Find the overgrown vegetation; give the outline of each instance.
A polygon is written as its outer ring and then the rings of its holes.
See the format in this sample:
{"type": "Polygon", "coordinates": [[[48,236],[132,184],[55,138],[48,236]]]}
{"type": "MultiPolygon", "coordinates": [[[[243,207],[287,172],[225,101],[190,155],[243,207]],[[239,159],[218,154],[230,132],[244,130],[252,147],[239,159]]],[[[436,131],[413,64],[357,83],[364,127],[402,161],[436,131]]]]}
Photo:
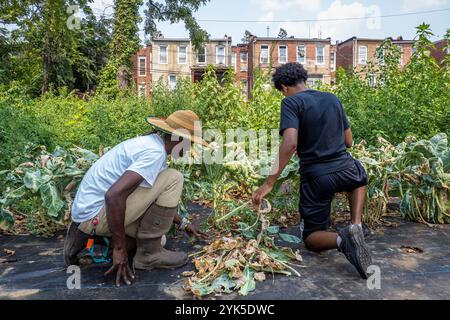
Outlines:
{"type": "MultiPolygon", "coordinates": [[[[164,117],[179,109],[192,109],[202,118],[204,130],[215,129],[217,133],[211,136],[212,143],[207,151],[213,153],[225,148],[231,151],[222,164],[196,164],[195,159],[205,151],[196,147],[190,163],[170,163],[185,174],[183,207],[189,200],[212,206],[213,213],[207,223],[227,236],[204,248],[203,255],[196,258],[196,272],[188,275],[187,288],[197,296],[233,290],[246,294],[254,288],[254,280],[262,279],[264,271],[289,273],[289,259],[299,259],[295,253],[278,248],[272,243],[275,236],[287,241],[298,242],[298,238],[280,233],[280,228],[298,209],[298,157],[293,158],[278,182],[268,200],[274,210],[263,216],[254,212],[250,204],[250,194],[265,178],[260,172],[272,162],[277,141],[271,140],[266,151],[258,149],[258,162],[250,152],[251,139],[226,141],[217,139],[229,129],[278,130],[281,95],[271,86],[270,77],[257,69],[252,98],[248,99],[231,69],[227,73],[223,82],[218,81],[213,67],[209,67],[202,81],[194,84],[188,79],[178,81],[176,88],[170,91],[162,81],[152,87],[152,99],[140,98],[129,90],[124,94],[87,94],[82,97],[68,90],[73,88],[69,81],[60,87],[49,84],[44,94],[37,97],[37,82],[7,81],[8,70],[17,70],[14,55],[10,53],[1,59],[0,80],[0,227],[18,233],[24,221],[30,232],[47,236],[65,226],[74,192],[84,173],[104,150],[122,141],[152,131],[144,120],[148,115],[164,117]]],[[[384,62],[380,67],[369,65],[362,75],[339,70],[337,84],[320,88],[336,93],[341,100],[348,115],[357,144],[351,152],[364,163],[369,175],[368,200],[364,213],[367,223],[377,223],[385,215],[389,196],[401,197],[401,214],[407,219],[429,223],[450,223],[450,153],[448,144],[450,111],[450,73],[446,65],[439,66],[429,54],[432,45],[428,25],[418,27],[418,42],[410,64],[398,69],[399,52],[388,40],[378,50],[384,62]],[[380,74],[375,86],[371,85],[368,76],[374,73],[380,74]]],[[[6,31],[0,30],[0,51],[10,50],[6,31]]],[[[85,88],[90,88],[99,80],[86,76],[85,88]]],[[[105,86],[113,90],[116,83],[105,86]]]]}

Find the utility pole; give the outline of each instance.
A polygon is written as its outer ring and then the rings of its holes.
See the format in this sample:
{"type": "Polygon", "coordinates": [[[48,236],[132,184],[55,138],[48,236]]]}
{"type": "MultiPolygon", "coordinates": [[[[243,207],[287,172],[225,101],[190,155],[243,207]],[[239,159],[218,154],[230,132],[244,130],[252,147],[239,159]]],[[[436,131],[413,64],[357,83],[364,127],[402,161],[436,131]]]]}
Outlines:
{"type": "Polygon", "coordinates": [[[270,33],[270,28],[271,27],[267,26],[267,37],[269,37],[270,33]]]}

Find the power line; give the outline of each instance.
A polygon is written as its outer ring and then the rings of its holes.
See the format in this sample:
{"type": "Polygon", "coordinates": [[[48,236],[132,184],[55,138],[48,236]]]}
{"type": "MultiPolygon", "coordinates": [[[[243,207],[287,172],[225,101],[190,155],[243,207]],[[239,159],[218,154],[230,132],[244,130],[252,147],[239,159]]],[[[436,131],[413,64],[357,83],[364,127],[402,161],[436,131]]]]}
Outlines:
{"type": "Polygon", "coordinates": [[[324,22],[343,21],[360,20],[369,19],[386,18],[406,16],[441,12],[450,11],[450,7],[445,9],[442,9],[423,11],[412,12],[400,14],[396,14],[373,16],[356,17],[342,18],[316,19],[287,20],[237,20],[215,19],[197,19],[197,21],[202,22],[208,22],[231,23],[272,23],[305,22],[324,22]]]}

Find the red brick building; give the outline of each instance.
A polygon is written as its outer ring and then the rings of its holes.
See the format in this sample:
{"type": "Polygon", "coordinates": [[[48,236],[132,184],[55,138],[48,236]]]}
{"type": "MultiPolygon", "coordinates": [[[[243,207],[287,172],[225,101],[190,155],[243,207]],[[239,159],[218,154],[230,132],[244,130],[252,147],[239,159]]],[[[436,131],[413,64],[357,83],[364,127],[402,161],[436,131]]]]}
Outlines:
{"type": "Polygon", "coordinates": [[[248,84],[249,70],[248,65],[249,67],[248,56],[248,44],[239,44],[232,47],[232,65],[235,70],[238,80],[245,89],[246,92],[248,92],[248,84]]]}
{"type": "MultiPolygon", "coordinates": [[[[378,48],[385,39],[370,39],[353,37],[342,42],[337,42],[336,57],[336,66],[337,68],[341,67],[347,70],[354,69],[356,73],[362,73],[364,69],[369,63],[373,63],[376,67],[379,63],[376,54],[378,48]]],[[[401,52],[401,58],[399,62],[399,67],[402,67],[409,63],[412,56],[414,41],[412,40],[404,40],[400,37],[396,40],[392,40],[392,43],[400,48],[401,52]]],[[[373,75],[373,81],[376,82],[376,75],[373,75]]]]}
{"type": "Polygon", "coordinates": [[[151,46],[148,46],[139,50],[139,52],[132,56],[133,75],[133,79],[135,83],[137,94],[141,96],[151,96],[151,83],[152,79],[151,64],[151,46]]]}
{"type": "Polygon", "coordinates": [[[297,62],[302,64],[308,72],[308,85],[313,86],[320,82],[330,84],[332,78],[331,55],[331,39],[311,39],[289,38],[285,39],[275,38],[260,38],[253,35],[248,46],[248,68],[249,88],[253,88],[254,72],[255,68],[260,68],[266,72],[271,73],[273,68],[289,62],[297,62]]]}
{"type": "Polygon", "coordinates": [[[436,60],[441,65],[446,55],[450,55],[450,49],[448,46],[448,40],[440,40],[434,43],[436,48],[431,51],[432,55],[436,60]]]}

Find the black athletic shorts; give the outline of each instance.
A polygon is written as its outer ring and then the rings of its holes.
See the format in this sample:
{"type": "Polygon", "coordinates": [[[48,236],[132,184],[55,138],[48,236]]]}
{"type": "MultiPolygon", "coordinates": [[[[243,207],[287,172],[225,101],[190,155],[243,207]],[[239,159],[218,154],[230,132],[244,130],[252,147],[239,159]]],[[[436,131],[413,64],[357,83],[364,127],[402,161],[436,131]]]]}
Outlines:
{"type": "Polygon", "coordinates": [[[303,239],[305,239],[312,233],[318,231],[327,231],[331,226],[330,212],[332,200],[335,194],[341,192],[349,192],[368,184],[366,171],[359,161],[354,160],[355,164],[351,168],[317,177],[308,179],[302,179],[300,187],[300,210],[301,217],[304,221],[303,239]]]}

